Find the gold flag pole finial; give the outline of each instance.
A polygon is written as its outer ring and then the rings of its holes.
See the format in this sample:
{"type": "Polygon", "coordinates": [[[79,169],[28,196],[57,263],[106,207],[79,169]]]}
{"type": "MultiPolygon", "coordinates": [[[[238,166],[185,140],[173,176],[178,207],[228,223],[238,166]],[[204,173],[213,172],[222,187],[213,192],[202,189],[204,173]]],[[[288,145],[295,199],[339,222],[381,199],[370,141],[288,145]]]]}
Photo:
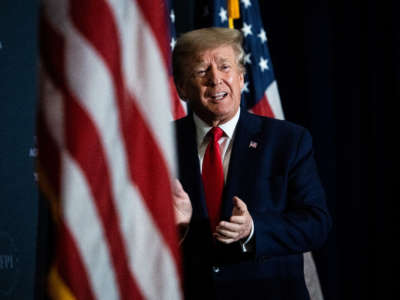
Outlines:
{"type": "Polygon", "coordinates": [[[240,17],[240,13],[239,0],[227,0],[227,4],[229,20],[229,28],[233,29],[234,27],[234,19],[239,19],[240,17]]]}

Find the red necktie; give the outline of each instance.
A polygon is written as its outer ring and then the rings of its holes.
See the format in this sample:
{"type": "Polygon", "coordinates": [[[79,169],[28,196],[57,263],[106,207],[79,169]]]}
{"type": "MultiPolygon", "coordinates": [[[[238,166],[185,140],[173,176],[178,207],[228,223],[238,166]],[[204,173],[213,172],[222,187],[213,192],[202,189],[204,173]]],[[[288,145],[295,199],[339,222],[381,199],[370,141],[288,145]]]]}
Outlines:
{"type": "Polygon", "coordinates": [[[223,131],[218,127],[213,127],[208,134],[211,135],[211,139],[207,147],[204,157],[202,167],[202,177],[206,200],[211,229],[213,233],[219,220],[223,189],[224,185],[224,178],[222,162],[218,141],[223,136],[223,131]]]}

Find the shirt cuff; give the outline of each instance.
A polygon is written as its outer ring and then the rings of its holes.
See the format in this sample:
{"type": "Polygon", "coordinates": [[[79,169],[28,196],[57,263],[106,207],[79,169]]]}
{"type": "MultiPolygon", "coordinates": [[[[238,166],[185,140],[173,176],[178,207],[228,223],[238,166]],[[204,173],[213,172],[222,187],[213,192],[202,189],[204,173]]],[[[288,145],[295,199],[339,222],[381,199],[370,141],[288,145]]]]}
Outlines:
{"type": "Polygon", "coordinates": [[[251,249],[248,249],[248,244],[252,238],[254,234],[254,223],[252,219],[252,224],[251,231],[249,235],[245,241],[240,241],[241,248],[244,253],[248,252],[251,249]]]}

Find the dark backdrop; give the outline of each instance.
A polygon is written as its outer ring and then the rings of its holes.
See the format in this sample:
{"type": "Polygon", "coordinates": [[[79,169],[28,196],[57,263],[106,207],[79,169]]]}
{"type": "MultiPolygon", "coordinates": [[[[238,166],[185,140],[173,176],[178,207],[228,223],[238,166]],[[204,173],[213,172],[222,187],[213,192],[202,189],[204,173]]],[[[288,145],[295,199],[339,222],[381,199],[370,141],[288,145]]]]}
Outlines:
{"type": "Polygon", "coordinates": [[[34,147],[36,96],[36,32],[37,8],[36,1],[12,0],[0,0],[0,300],[26,300],[33,299],[35,263],[35,255],[37,220],[37,190],[34,178],[34,159],[36,152],[34,147]]]}
{"type": "Polygon", "coordinates": [[[393,176],[393,156],[389,155],[390,146],[386,143],[391,140],[394,133],[390,111],[395,100],[400,100],[398,85],[400,63],[399,58],[400,49],[398,12],[400,7],[399,1],[305,1],[294,4],[289,1],[262,1],[262,9],[265,25],[269,30],[271,53],[287,119],[303,125],[310,129],[314,137],[316,155],[322,179],[328,195],[328,199],[335,225],[325,248],[316,253],[317,266],[321,277],[325,299],[392,299],[392,275],[396,261],[392,255],[393,241],[390,228],[392,188],[389,175],[393,176]]]}

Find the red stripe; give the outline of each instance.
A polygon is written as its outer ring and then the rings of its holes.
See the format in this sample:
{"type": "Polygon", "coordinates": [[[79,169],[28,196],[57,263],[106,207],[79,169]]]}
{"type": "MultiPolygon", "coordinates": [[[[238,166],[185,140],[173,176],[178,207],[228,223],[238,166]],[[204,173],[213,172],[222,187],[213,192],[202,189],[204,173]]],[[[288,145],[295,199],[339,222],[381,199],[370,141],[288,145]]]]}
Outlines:
{"type": "Polygon", "coordinates": [[[53,31],[50,25],[46,23],[44,35],[51,41],[58,45],[62,45],[57,52],[50,51],[47,54],[46,67],[54,67],[53,73],[59,74],[59,89],[65,95],[64,101],[67,149],[79,164],[87,179],[93,196],[95,200],[95,204],[102,221],[103,229],[106,235],[121,295],[123,299],[141,299],[142,297],[129,270],[129,265],[126,252],[118,225],[118,218],[114,204],[114,200],[111,192],[109,171],[106,162],[100,139],[95,127],[86,112],[79,106],[78,102],[72,95],[65,85],[67,81],[64,77],[65,73],[63,63],[65,55],[64,50],[64,38],[53,31]]]}
{"type": "Polygon", "coordinates": [[[174,120],[176,120],[185,117],[186,113],[182,106],[179,96],[176,89],[174,81],[172,76],[171,75],[169,79],[170,81],[170,86],[172,94],[173,110],[173,114],[174,120]]]}
{"type": "Polygon", "coordinates": [[[264,96],[256,105],[255,105],[250,109],[253,113],[261,116],[265,116],[273,118],[275,117],[273,112],[271,108],[267,97],[265,93],[264,96]]]}
{"type": "MultiPolygon", "coordinates": [[[[119,109],[122,132],[126,145],[128,156],[130,173],[133,180],[137,185],[160,231],[163,235],[165,241],[171,250],[177,263],[178,257],[176,230],[174,224],[174,218],[172,208],[172,200],[169,176],[163,156],[153,136],[140,113],[137,109],[134,102],[127,93],[123,80],[121,65],[120,47],[118,31],[110,9],[104,1],[96,1],[96,14],[91,13],[93,8],[86,0],[85,3],[75,0],[71,4],[71,13],[73,21],[78,29],[102,56],[112,75],[116,92],[117,104],[119,109]],[[103,24],[107,24],[106,34],[99,34],[98,28],[103,24]],[[104,36],[108,36],[105,44],[104,36]],[[140,166],[149,167],[148,169],[144,169],[140,166]],[[85,22],[81,21],[84,16],[85,22]]],[[[162,28],[164,33],[166,28],[162,28]]]]}
{"type": "Polygon", "coordinates": [[[88,275],[87,273],[78,249],[68,228],[64,222],[60,222],[58,229],[58,239],[56,265],[60,275],[63,280],[71,290],[77,300],[94,300],[95,298],[89,282],[88,275]]]}

